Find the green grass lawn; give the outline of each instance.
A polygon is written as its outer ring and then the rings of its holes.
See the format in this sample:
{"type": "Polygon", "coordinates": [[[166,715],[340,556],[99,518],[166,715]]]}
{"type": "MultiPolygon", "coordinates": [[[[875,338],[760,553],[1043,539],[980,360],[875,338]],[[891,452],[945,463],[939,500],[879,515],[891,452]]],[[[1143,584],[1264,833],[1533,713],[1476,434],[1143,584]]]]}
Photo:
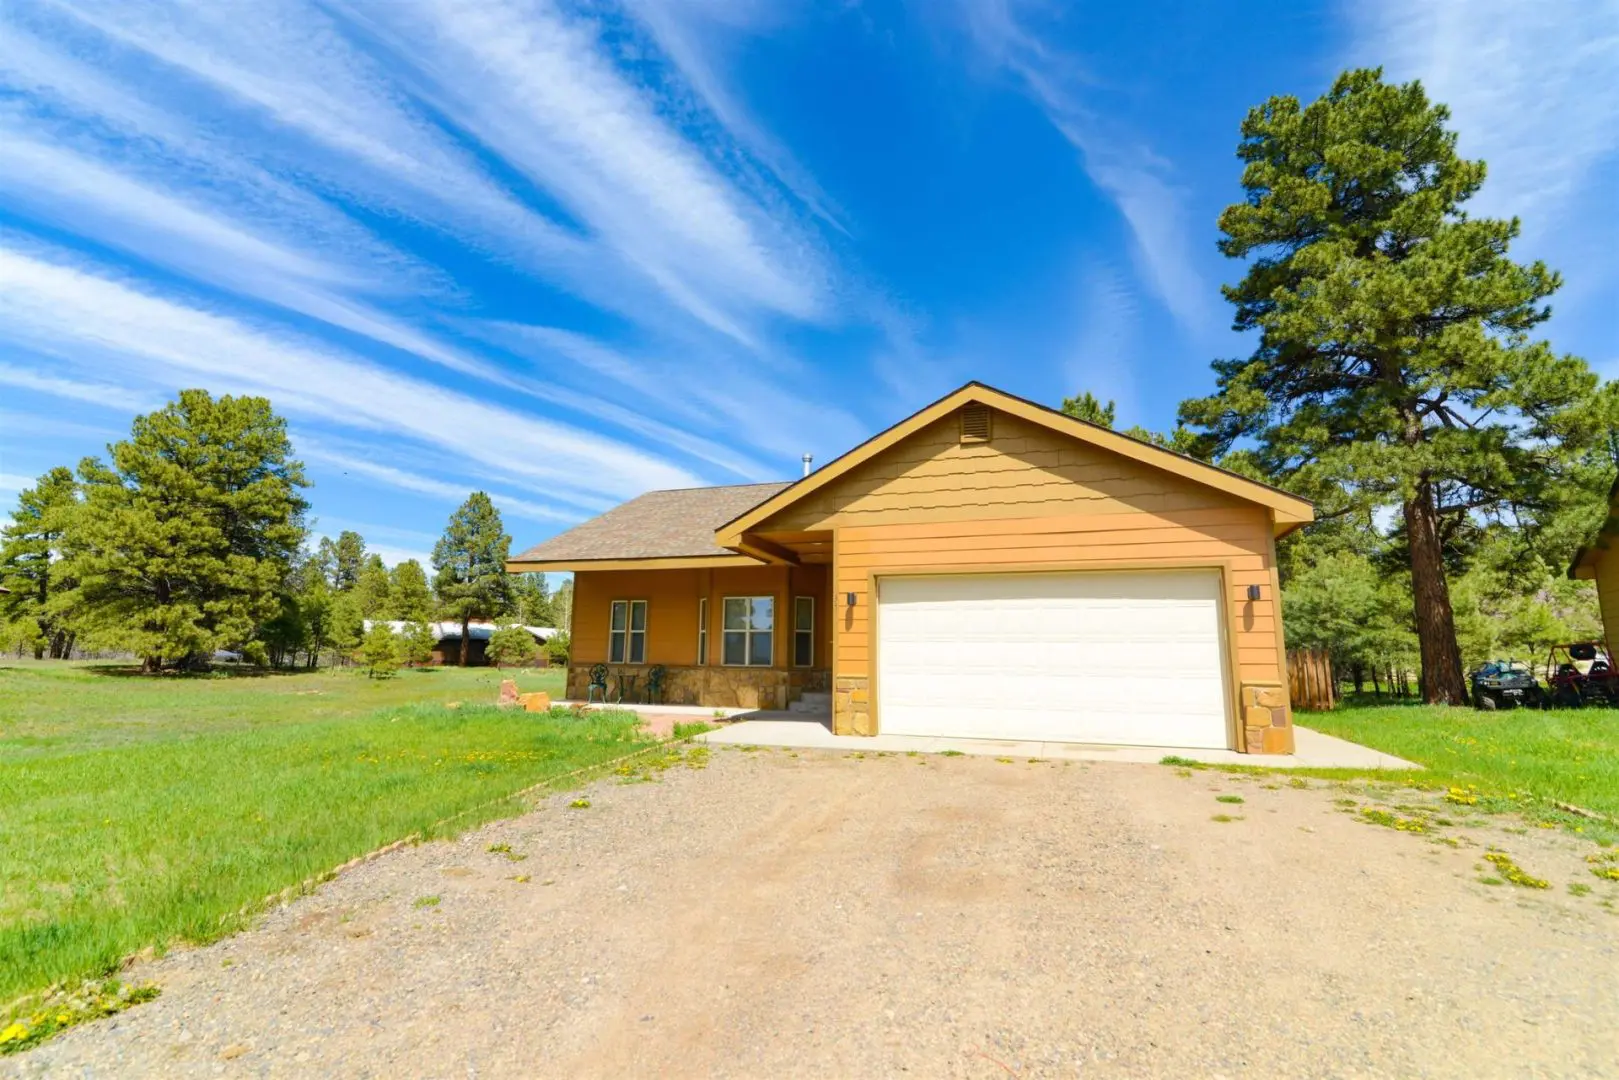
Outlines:
{"type": "MultiPolygon", "coordinates": [[[[0,1004],[58,981],[98,975],[135,951],[180,940],[204,941],[240,927],[243,908],[353,857],[462,813],[449,832],[515,811],[514,791],[626,753],[643,744],[625,714],[596,714],[592,718],[499,711],[491,705],[503,673],[484,670],[405,671],[393,680],[373,681],[354,671],[248,677],[135,677],[102,665],[0,664],[0,1004]]],[[[561,670],[516,674],[521,690],[560,690],[561,670]]]]}
{"type": "Polygon", "coordinates": [[[1619,820],[1619,709],[1478,711],[1470,708],[1354,702],[1328,712],[1299,713],[1296,720],[1304,726],[1381,750],[1426,766],[1437,779],[1462,785],[1471,784],[1500,793],[1520,792],[1589,809],[1619,820]]]}

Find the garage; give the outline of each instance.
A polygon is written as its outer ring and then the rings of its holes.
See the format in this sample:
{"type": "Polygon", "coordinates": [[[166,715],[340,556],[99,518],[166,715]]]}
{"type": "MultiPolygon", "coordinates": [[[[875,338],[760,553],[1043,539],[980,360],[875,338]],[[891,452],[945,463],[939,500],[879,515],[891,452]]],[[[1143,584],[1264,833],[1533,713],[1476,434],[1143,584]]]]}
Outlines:
{"type": "Polygon", "coordinates": [[[1222,631],[1221,576],[1217,570],[1164,570],[1147,572],[1114,572],[951,574],[878,578],[876,698],[880,730],[894,734],[1161,746],[1223,748],[1229,746],[1227,663],[1222,631]]]}

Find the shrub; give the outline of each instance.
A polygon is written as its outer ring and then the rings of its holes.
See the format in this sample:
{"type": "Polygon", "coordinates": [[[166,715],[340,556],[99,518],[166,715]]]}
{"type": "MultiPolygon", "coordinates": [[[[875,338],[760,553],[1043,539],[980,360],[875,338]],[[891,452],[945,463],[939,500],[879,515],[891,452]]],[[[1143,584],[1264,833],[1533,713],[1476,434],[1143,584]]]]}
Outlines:
{"type": "Polygon", "coordinates": [[[367,667],[369,676],[373,678],[389,678],[396,672],[399,665],[400,653],[399,642],[392,630],[385,622],[377,621],[365,635],[361,647],[361,655],[367,667]]]}
{"type": "Polygon", "coordinates": [[[412,622],[406,631],[398,640],[401,661],[411,665],[428,663],[432,657],[432,651],[436,641],[432,627],[425,621],[412,622]]]}
{"type": "Polygon", "coordinates": [[[513,665],[520,666],[532,663],[537,656],[538,648],[532,635],[520,625],[497,628],[491,636],[487,649],[487,655],[491,662],[501,665],[513,665]]]}
{"type": "Polygon", "coordinates": [[[550,663],[554,665],[565,666],[569,661],[571,642],[569,634],[565,631],[560,631],[545,641],[544,650],[550,663]]]}

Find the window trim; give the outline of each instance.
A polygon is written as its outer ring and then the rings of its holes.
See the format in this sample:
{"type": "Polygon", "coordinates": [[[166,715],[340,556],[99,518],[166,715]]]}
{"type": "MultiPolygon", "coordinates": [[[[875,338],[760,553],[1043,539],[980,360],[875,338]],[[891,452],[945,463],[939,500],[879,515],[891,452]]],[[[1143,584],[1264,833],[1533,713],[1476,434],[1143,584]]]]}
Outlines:
{"type": "Polygon", "coordinates": [[[737,668],[774,668],[774,650],[776,637],[775,624],[775,602],[778,598],[773,594],[722,597],[722,628],[721,666],[737,668]],[[724,605],[735,599],[747,603],[746,614],[748,627],[734,631],[725,626],[724,605]],[[752,625],[752,603],[759,600],[769,600],[771,604],[771,626],[769,630],[753,630],[752,625]],[[740,665],[726,661],[725,641],[726,635],[734,633],[742,634],[744,643],[744,660],[740,665]],[[764,663],[753,663],[752,639],[755,634],[768,634],[770,639],[769,654],[764,663]]]}
{"type": "Polygon", "coordinates": [[[648,631],[650,613],[648,600],[623,598],[610,601],[607,656],[607,663],[631,666],[645,666],[649,661],[647,653],[648,631]],[[614,630],[613,625],[613,614],[619,605],[625,605],[624,630],[614,630]],[[633,651],[631,647],[632,638],[638,634],[642,641],[642,660],[634,661],[629,659],[633,651]],[[621,659],[613,660],[613,647],[615,636],[624,635],[624,647],[621,659]],[[642,626],[640,630],[633,630],[633,613],[636,605],[640,605],[643,611],[642,626]]]}
{"type": "Polygon", "coordinates": [[[709,601],[707,595],[698,598],[697,666],[708,666],[709,633],[708,620],[708,607],[709,601]]]}
{"type": "Polygon", "coordinates": [[[792,659],[794,668],[813,668],[815,660],[815,597],[811,595],[798,595],[793,597],[792,659]],[[798,662],[798,640],[800,635],[807,635],[809,646],[808,660],[802,663],[798,662]],[[809,621],[807,626],[799,626],[799,606],[801,602],[808,602],[809,621]]]}

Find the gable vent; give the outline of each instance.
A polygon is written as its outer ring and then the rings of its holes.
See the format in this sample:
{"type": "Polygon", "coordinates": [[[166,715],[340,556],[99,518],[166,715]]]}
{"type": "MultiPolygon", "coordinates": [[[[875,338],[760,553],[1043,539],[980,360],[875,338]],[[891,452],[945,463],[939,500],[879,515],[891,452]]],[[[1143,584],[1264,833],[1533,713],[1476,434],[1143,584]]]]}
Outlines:
{"type": "Polygon", "coordinates": [[[982,405],[967,405],[960,410],[960,442],[964,444],[989,442],[991,438],[992,409],[982,405]]]}

